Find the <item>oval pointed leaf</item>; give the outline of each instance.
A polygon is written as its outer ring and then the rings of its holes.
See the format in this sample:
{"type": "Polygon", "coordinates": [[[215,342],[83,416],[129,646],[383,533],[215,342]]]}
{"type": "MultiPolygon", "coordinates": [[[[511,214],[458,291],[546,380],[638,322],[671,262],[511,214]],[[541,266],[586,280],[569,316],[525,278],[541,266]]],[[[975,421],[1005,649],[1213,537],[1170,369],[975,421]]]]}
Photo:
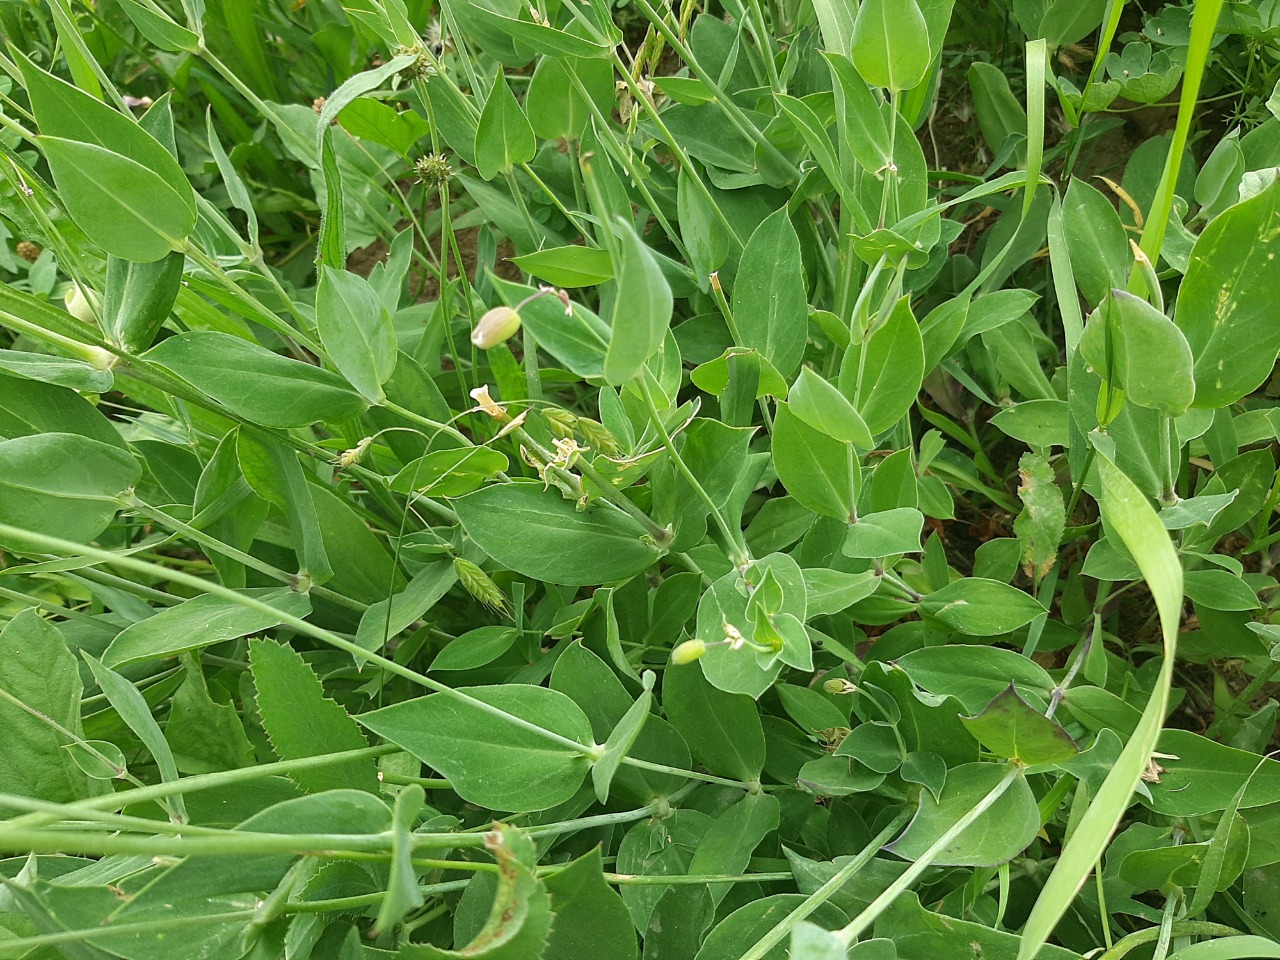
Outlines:
{"type": "MultiPolygon", "coordinates": [[[[589,764],[585,756],[454,697],[437,694],[396,704],[358,717],[361,724],[379,736],[402,747],[449,779],[454,790],[465,800],[490,809],[524,812],[546,809],[571,798],[588,774],[589,764]]],[[[593,742],[590,721],[578,706],[564,694],[541,687],[514,684],[459,689],[459,691],[555,733],[589,746],[593,742]]]]}
{"type": "Polygon", "coordinates": [[[230,334],[194,331],[168,338],[146,353],[145,358],[170,370],[248,421],[270,427],[301,427],[320,421],[331,423],[347,422],[365,411],[369,405],[337,375],[317,367],[280,356],[260,346],[230,334]]]}
{"type": "Polygon", "coordinates": [[[518,573],[559,584],[578,585],[605,583],[630,579],[661,557],[662,551],[644,539],[645,530],[628,515],[602,502],[581,511],[554,490],[545,490],[540,483],[512,482],[487,486],[457,500],[454,505],[466,533],[480,549],[502,565],[518,573]]]}

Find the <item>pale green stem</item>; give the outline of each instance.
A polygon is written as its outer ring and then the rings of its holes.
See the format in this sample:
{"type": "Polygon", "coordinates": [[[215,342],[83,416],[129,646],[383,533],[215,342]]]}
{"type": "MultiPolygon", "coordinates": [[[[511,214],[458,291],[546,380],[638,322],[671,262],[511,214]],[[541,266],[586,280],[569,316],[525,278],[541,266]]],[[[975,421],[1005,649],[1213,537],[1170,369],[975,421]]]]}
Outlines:
{"type": "Polygon", "coordinates": [[[895,881],[848,924],[836,932],[836,936],[847,946],[853,943],[875,920],[883,912],[924,873],[952,842],[1003,796],[1021,772],[1019,767],[1010,765],[1003,778],[971,809],[945,832],[895,881]]]}
{"type": "Polygon", "coordinates": [[[643,370],[636,381],[639,391],[643,398],[649,418],[677,470],[707,507],[729,550],[735,553],[730,558],[738,569],[745,569],[751,562],[751,556],[740,531],[736,534],[730,528],[722,513],[680,455],[658,411],[643,370]]]}
{"type": "Polygon", "coordinates": [[[26,531],[6,524],[0,524],[0,537],[11,543],[29,544],[42,551],[75,555],[178,583],[269,615],[299,632],[350,654],[358,660],[367,662],[503,721],[580,755],[594,757],[600,748],[578,742],[516,716],[362,647],[334,633],[254,598],[209,581],[194,576],[98,548],[26,531]]]}
{"type": "Polygon", "coordinates": [[[884,844],[890,840],[910,817],[910,811],[903,810],[856,855],[821,886],[811,894],[786,917],[742,955],[741,960],[763,960],[778,944],[782,943],[794,928],[828,900],[871,860],[884,844]]]}

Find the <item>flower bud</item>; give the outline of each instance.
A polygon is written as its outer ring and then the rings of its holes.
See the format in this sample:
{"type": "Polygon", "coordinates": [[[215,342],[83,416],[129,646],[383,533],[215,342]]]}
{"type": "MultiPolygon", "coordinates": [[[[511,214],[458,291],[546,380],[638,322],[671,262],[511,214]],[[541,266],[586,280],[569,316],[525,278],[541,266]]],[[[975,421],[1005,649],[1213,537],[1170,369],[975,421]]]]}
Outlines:
{"type": "Polygon", "coordinates": [[[483,315],[472,332],[471,341],[478,348],[487,350],[510,339],[521,327],[521,317],[517,311],[507,306],[499,306],[490,310],[483,315]]]}
{"type": "Polygon", "coordinates": [[[65,295],[64,300],[67,311],[75,318],[85,323],[91,324],[95,323],[95,308],[100,306],[96,296],[91,292],[87,292],[77,284],[73,283],[65,295]]]}
{"type": "Polygon", "coordinates": [[[681,643],[674,648],[671,655],[671,662],[677,666],[690,664],[699,659],[705,654],[708,645],[701,639],[691,639],[681,643]]]}

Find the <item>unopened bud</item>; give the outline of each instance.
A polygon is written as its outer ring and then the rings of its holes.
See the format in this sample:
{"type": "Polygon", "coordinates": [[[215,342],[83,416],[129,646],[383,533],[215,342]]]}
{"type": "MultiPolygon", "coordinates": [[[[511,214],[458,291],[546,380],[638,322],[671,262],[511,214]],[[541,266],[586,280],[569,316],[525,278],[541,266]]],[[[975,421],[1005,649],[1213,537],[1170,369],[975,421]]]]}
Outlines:
{"type": "Polygon", "coordinates": [[[85,323],[91,324],[95,323],[95,308],[100,306],[96,296],[73,283],[63,299],[68,312],[77,319],[85,323]]]}
{"type": "Polygon", "coordinates": [[[838,678],[831,678],[823,682],[823,690],[830,695],[844,695],[853,693],[857,690],[856,686],[846,679],[838,678]]]}
{"type": "Polygon", "coordinates": [[[691,639],[681,643],[674,648],[671,655],[671,662],[676,665],[686,665],[694,662],[699,659],[705,654],[708,645],[701,639],[691,639]]]}
{"type": "Polygon", "coordinates": [[[472,332],[471,341],[478,348],[487,350],[510,339],[521,327],[521,317],[517,311],[507,306],[499,306],[490,310],[483,315],[472,332]]]}

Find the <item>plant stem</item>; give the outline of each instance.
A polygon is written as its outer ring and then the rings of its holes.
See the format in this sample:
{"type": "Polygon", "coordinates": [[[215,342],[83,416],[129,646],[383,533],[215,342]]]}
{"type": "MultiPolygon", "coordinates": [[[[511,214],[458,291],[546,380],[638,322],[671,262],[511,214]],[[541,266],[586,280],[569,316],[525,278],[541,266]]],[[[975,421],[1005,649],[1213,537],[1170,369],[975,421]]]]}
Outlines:
{"type": "Polygon", "coordinates": [[[598,748],[566,737],[516,716],[360,646],[330,631],[254,598],[209,581],[105,550],[31,532],[0,523],[0,536],[11,543],[30,544],[39,550],[83,557],[188,586],[269,615],[298,631],[392,673],[471,707],[582,756],[593,756],[598,748]]]}
{"type": "Polygon", "coordinates": [[[1018,766],[1011,764],[1002,779],[972,808],[945,832],[894,882],[848,924],[836,932],[836,936],[847,946],[851,945],[873,922],[882,913],[926,871],[951,843],[1004,795],[1021,772],[1018,766]]]}
{"type": "Polygon", "coordinates": [[[650,422],[654,427],[678,472],[685,478],[699,498],[705,503],[731,554],[730,558],[737,568],[744,569],[751,564],[751,555],[739,530],[736,535],[730,528],[722,513],[680,455],[658,411],[643,369],[636,381],[638,389],[644,401],[650,422]]]}
{"type": "Polygon", "coordinates": [[[774,928],[767,933],[742,955],[741,960],[762,960],[789,935],[792,929],[830,899],[841,887],[866,866],[884,844],[888,842],[909,819],[910,812],[902,809],[887,826],[819,888],[811,894],[774,928]]]}

